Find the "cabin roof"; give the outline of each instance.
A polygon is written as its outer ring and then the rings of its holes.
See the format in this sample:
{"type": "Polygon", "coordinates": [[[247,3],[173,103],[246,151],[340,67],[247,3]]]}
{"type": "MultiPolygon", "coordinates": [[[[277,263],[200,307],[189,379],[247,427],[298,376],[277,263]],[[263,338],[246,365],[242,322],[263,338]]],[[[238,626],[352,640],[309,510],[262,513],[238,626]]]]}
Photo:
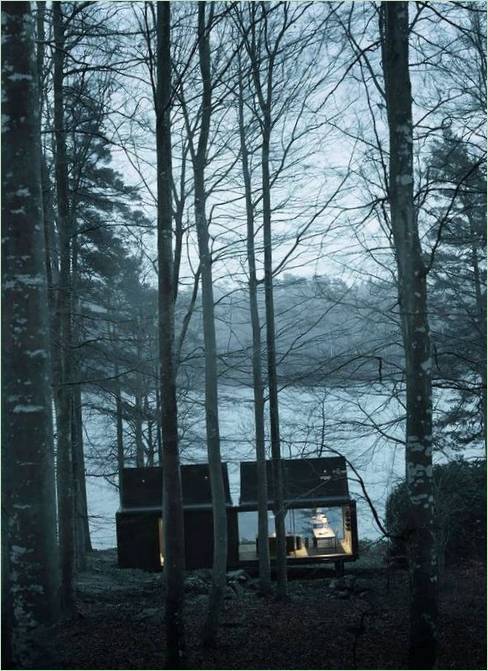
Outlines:
{"type": "MultiPolygon", "coordinates": [[[[126,468],[122,470],[122,491],[121,506],[123,510],[133,510],[162,509],[162,467],[145,467],[143,468],[126,468]]],[[[185,509],[200,509],[211,508],[212,503],[208,464],[181,465],[181,473],[183,496],[183,504],[185,509]]],[[[227,468],[227,464],[222,462],[222,469],[226,501],[226,505],[231,505],[231,501],[227,468]]]]}
{"type": "MultiPolygon", "coordinates": [[[[323,505],[339,505],[350,500],[347,477],[346,462],[343,457],[327,457],[321,458],[283,459],[284,498],[286,506],[299,507],[302,503],[304,507],[323,505]]],[[[240,469],[240,507],[257,508],[257,467],[256,462],[241,462],[240,469]]],[[[271,461],[266,461],[268,488],[268,505],[272,506],[274,499],[274,486],[271,461]]]]}

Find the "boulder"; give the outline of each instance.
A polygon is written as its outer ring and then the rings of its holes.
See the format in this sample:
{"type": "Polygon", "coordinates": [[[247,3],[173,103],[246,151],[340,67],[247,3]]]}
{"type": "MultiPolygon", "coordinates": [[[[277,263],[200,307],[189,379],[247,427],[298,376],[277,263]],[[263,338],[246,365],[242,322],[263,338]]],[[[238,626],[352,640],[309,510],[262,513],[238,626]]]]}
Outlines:
{"type": "Polygon", "coordinates": [[[237,570],[231,571],[227,573],[227,578],[228,582],[238,582],[243,583],[249,581],[249,575],[242,568],[237,570]]]}
{"type": "Polygon", "coordinates": [[[201,576],[197,575],[188,575],[185,580],[185,590],[191,593],[196,594],[207,594],[209,589],[209,584],[201,576]]]}

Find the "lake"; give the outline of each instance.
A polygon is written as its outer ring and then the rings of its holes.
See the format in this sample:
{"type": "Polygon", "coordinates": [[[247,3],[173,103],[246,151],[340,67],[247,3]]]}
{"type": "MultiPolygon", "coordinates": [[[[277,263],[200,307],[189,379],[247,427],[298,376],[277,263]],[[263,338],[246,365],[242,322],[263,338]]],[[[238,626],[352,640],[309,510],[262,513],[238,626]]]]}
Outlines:
{"type": "MultiPolygon", "coordinates": [[[[387,496],[404,475],[404,459],[402,406],[383,385],[370,385],[353,393],[335,388],[285,388],[279,394],[280,426],[283,457],[318,456],[318,452],[323,446],[322,456],[328,456],[327,447],[336,450],[349,460],[363,480],[370,498],[382,519],[387,496]]],[[[231,492],[234,504],[238,503],[240,486],[239,477],[239,461],[254,459],[254,423],[252,389],[244,387],[222,385],[219,389],[219,412],[222,459],[227,462],[231,492]]],[[[93,546],[98,549],[116,546],[115,513],[119,505],[117,489],[101,477],[88,476],[87,481],[89,515],[93,546]]],[[[186,397],[180,404],[182,461],[188,463],[206,462],[205,432],[203,396],[196,392],[186,397]]],[[[91,411],[85,419],[87,450],[97,461],[112,448],[115,441],[115,428],[113,420],[91,411]]],[[[357,479],[348,466],[350,493],[357,500],[359,538],[375,539],[381,536],[357,479]]],[[[93,472],[92,460],[87,458],[87,472],[93,472]]],[[[477,456],[478,449],[470,449],[471,456],[477,456]]],[[[439,406],[439,401],[434,408],[434,418],[439,406]]],[[[438,458],[445,461],[448,454],[438,458]]]]}

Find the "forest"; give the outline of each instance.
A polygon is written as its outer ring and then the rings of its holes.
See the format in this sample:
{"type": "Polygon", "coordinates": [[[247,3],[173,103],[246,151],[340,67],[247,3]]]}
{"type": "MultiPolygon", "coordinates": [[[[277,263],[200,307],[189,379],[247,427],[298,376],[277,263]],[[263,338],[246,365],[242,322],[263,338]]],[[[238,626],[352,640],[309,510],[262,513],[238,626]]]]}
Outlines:
{"type": "Polygon", "coordinates": [[[2,1],[2,669],[486,669],[486,5],[479,1],[187,0],[30,2],[2,1]]]}

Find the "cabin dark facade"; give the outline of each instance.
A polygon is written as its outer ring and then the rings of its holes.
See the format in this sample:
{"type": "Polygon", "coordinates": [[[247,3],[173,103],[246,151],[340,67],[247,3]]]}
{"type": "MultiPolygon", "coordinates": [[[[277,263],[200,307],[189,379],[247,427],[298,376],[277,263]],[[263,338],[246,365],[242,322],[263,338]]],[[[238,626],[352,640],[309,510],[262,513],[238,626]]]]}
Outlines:
{"type": "MultiPolygon", "coordinates": [[[[282,459],[286,510],[287,554],[289,563],[334,562],[337,569],[341,569],[344,561],[352,561],[358,557],[356,506],[349,493],[345,460],[341,457],[303,459],[282,459]]],[[[162,469],[157,467],[123,469],[121,507],[116,516],[118,559],[120,567],[160,570],[164,563],[164,545],[162,527],[162,469]]],[[[186,568],[211,568],[213,557],[213,525],[210,482],[207,464],[181,466],[184,511],[186,568]]],[[[249,566],[257,562],[257,473],[256,462],[240,462],[240,500],[238,506],[233,506],[230,494],[227,464],[222,465],[227,508],[228,530],[228,567],[249,566]]],[[[267,462],[268,484],[268,510],[273,511],[273,482],[271,462],[267,462]]],[[[270,536],[268,540],[272,560],[276,550],[273,515],[269,514],[270,536]]]]}
{"type": "MultiPolygon", "coordinates": [[[[151,570],[161,570],[164,563],[164,547],[162,525],[162,467],[146,467],[122,469],[122,485],[121,508],[116,514],[116,523],[118,558],[119,566],[123,568],[137,568],[151,570]]],[[[183,465],[181,471],[184,513],[185,539],[185,561],[187,569],[204,568],[211,568],[213,559],[213,523],[209,474],[207,464],[183,465]]],[[[238,562],[237,511],[232,507],[226,463],[222,467],[226,497],[228,528],[228,563],[235,566],[238,562]]]]}

